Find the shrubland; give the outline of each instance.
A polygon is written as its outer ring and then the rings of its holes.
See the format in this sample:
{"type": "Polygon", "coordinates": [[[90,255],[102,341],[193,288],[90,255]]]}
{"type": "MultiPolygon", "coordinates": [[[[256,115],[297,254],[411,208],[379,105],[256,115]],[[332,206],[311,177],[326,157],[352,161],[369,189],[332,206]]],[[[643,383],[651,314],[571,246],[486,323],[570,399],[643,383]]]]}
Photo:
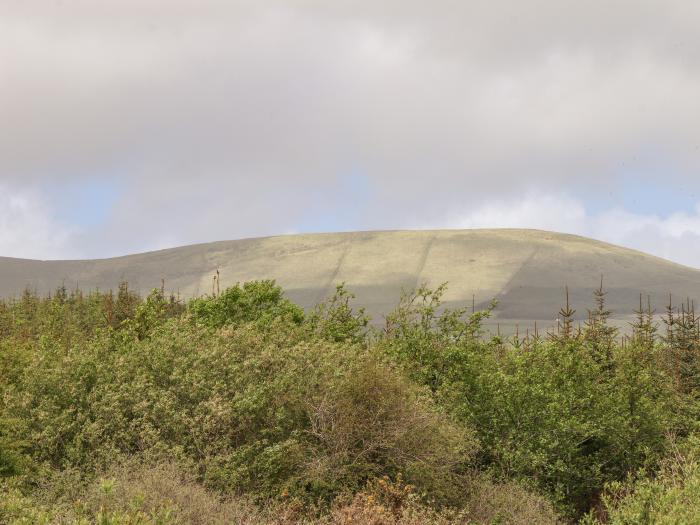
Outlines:
{"type": "Polygon", "coordinates": [[[272,280],[240,284],[213,295],[184,302],[157,289],[142,300],[123,283],[116,293],[58,290],[49,298],[30,293],[0,303],[0,523],[124,524],[249,523],[383,524],[456,523],[694,523],[698,514],[698,386],[700,382],[700,330],[692,305],[669,309],[663,325],[658,327],[650,308],[641,309],[629,335],[622,336],[609,326],[602,286],[585,325],[575,328],[570,307],[562,308],[563,325],[557,332],[508,338],[488,334],[482,324],[492,310],[444,309],[440,302],[445,286],[432,290],[422,287],[403,296],[382,324],[372,324],[343,286],[311,312],[303,312],[272,280]]]}

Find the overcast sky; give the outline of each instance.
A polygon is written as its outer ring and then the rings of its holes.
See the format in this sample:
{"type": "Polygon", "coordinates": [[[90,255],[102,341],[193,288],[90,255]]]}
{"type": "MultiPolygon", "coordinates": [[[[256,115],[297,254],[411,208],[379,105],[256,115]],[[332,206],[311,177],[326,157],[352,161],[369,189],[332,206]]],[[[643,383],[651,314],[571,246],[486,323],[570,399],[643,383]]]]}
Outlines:
{"type": "Polygon", "coordinates": [[[46,258],[103,257],[197,242],[299,232],[412,228],[532,227],[581,234],[636,248],[698,268],[700,261],[700,3],[687,0],[642,1],[518,0],[505,1],[323,0],[236,1],[192,0],[0,0],[0,255],[46,258]]]}

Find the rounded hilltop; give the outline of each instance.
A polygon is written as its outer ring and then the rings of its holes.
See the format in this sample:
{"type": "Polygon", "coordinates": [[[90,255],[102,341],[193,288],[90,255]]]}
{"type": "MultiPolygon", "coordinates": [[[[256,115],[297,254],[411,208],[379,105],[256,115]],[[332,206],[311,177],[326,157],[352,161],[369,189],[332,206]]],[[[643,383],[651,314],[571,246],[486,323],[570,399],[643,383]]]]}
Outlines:
{"type": "Polygon", "coordinates": [[[486,305],[494,297],[500,302],[494,317],[503,320],[552,320],[563,300],[565,286],[569,287],[571,302],[583,318],[603,274],[608,292],[608,305],[619,319],[630,316],[638,304],[640,292],[649,296],[659,312],[667,302],[669,293],[679,297],[700,298],[700,271],[633,250],[578,236],[535,230],[503,229],[382,231],[288,235],[206,243],[108,259],[77,261],[40,261],[0,258],[0,294],[6,296],[19,295],[27,285],[42,293],[47,293],[63,283],[85,289],[114,289],[120,281],[128,281],[131,287],[145,293],[165,279],[166,287],[188,297],[210,292],[213,273],[219,268],[222,287],[241,281],[275,278],[292,299],[305,307],[311,307],[332,292],[336,284],[344,282],[374,318],[393,309],[403,290],[411,290],[423,283],[433,287],[447,281],[448,287],[444,300],[448,305],[467,304],[486,305]]]}

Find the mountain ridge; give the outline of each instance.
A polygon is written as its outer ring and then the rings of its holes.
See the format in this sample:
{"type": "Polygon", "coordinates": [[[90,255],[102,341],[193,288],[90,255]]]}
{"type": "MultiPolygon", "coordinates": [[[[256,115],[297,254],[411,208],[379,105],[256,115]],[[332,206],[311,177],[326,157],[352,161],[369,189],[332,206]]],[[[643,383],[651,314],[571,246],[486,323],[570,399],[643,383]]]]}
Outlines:
{"type": "Polygon", "coordinates": [[[90,258],[80,259],[76,258],[64,259],[42,259],[22,257],[6,256],[0,255],[0,260],[30,261],[39,262],[98,262],[129,258],[134,256],[156,254],[170,251],[244,241],[264,240],[269,239],[306,236],[397,233],[416,232],[426,233],[447,232],[523,232],[543,234],[582,240],[588,242],[633,252],[678,266],[700,271],[700,269],[637,249],[581,235],[534,228],[470,228],[466,229],[452,228],[442,229],[397,229],[375,230],[360,230],[329,232],[291,233],[242,238],[200,242],[125,254],[107,257],[90,258]]]}
{"type": "Polygon", "coordinates": [[[639,251],[576,235],[528,229],[473,229],[469,230],[392,230],[284,235],[202,243],[110,258],[86,260],[40,260],[0,257],[0,296],[16,296],[28,287],[47,294],[61,284],[86,290],[114,288],[125,279],[133,289],[145,294],[165,280],[166,288],[188,297],[211,293],[211,279],[217,269],[222,273],[221,286],[227,286],[242,281],[267,278],[276,279],[292,299],[309,308],[332,292],[336,284],[344,282],[373,316],[381,316],[395,305],[403,290],[410,290],[425,282],[432,287],[448,281],[447,305],[471,304],[473,295],[481,307],[495,298],[500,302],[494,317],[502,320],[553,319],[562,301],[564,287],[568,285],[580,316],[591,303],[591,294],[603,274],[609,293],[610,306],[620,318],[629,317],[638,303],[639,293],[651,295],[658,310],[670,294],[700,299],[700,270],[639,251]]]}

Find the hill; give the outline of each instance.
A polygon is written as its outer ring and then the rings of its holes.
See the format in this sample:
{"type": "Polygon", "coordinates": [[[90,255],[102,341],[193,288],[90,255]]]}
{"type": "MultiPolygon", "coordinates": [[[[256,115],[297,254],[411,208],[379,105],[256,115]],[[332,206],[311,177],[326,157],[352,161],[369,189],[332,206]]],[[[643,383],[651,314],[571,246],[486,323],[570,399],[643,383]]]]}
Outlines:
{"type": "Polygon", "coordinates": [[[565,284],[569,286],[571,301],[581,319],[591,302],[591,295],[603,275],[609,292],[608,303],[619,320],[631,315],[641,293],[650,295],[657,311],[662,311],[670,293],[679,298],[700,298],[700,271],[636,251],[577,236],[532,230],[441,230],[437,231],[388,231],[293,235],[215,242],[108,259],[77,261],[46,261],[0,258],[0,296],[18,295],[28,286],[45,294],[64,283],[68,288],[78,286],[83,289],[115,288],[121,280],[127,280],[132,288],[145,293],[165,280],[166,288],[188,297],[211,293],[213,275],[219,268],[222,288],[239,281],[268,278],[277,279],[291,299],[308,308],[331,293],[337,283],[344,282],[374,317],[379,318],[396,304],[402,289],[410,290],[425,282],[432,287],[446,281],[450,284],[445,299],[448,304],[471,304],[473,296],[478,307],[496,298],[500,301],[494,318],[506,324],[520,320],[552,320],[563,302],[565,284]]]}

